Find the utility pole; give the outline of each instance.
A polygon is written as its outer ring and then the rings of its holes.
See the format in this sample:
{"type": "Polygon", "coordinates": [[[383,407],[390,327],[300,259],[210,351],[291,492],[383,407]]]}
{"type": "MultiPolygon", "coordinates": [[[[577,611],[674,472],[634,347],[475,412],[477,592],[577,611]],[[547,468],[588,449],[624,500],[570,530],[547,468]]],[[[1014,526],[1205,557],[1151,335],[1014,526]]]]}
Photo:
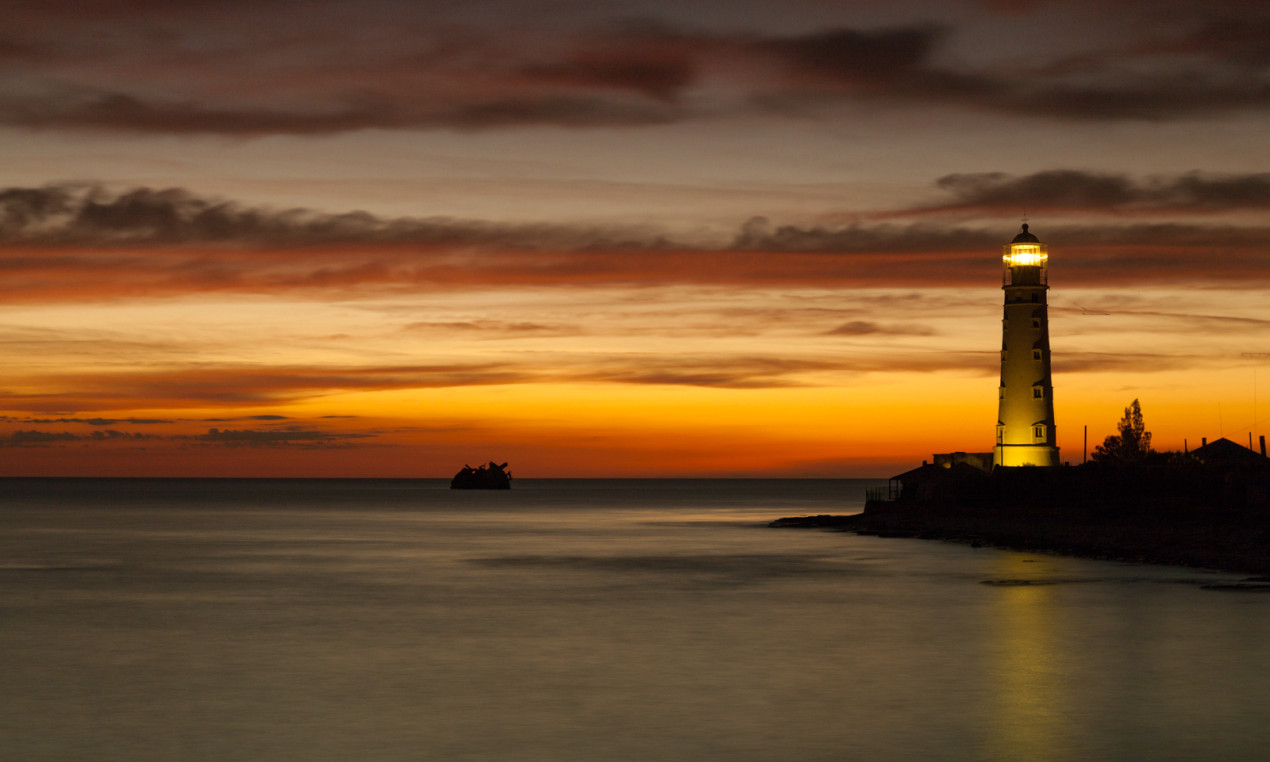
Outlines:
{"type": "MultiPolygon", "coordinates": [[[[1258,421],[1258,404],[1257,374],[1258,368],[1254,364],[1253,414],[1253,422],[1249,432],[1249,449],[1252,450],[1253,431],[1257,427],[1258,421]]],[[[1240,354],[1245,358],[1264,360],[1270,358],[1270,353],[1253,353],[1249,352],[1240,354]]]]}

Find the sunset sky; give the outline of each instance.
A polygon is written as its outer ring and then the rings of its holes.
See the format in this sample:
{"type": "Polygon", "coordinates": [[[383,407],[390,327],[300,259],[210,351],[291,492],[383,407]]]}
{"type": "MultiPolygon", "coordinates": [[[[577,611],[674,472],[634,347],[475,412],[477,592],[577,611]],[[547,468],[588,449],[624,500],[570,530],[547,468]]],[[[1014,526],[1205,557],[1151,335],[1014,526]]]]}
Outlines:
{"type": "Polygon", "coordinates": [[[1001,252],[1025,215],[1050,252],[1050,320],[1056,415],[1063,460],[1080,462],[1084,425],[1093,449],[1137,397],[1158,450],[1225,436],[1243,444],[1270,424],[1270,6],[1232,0],[996,0],[494,1],[324,0],[14,0],[0,15],[0,476],[449,476],[466,462],[509,461],[516,476],[889,476],[941,451],[992,449],[999,379],[1001,252]]]}

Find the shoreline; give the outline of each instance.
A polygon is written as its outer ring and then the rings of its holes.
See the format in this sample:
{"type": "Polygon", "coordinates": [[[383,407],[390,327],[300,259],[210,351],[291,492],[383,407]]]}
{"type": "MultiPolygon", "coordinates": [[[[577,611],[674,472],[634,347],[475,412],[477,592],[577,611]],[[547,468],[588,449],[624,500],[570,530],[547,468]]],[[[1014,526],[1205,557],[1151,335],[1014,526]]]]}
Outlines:
{"type": "MultiPolygon", "coordinates": [[[[1249,575],[1240,588],[1270,591],[1270,559],[1262,553],[1227,555],[1226,549],[1175,543],[1160,544],[1126,527],[1124,532],[1094,537],[1087,527],[1066,527],[1057,533],[1053,527],[1039,528],[1020,525],[1004,526],[996,522],[915,521],[891,516],[882,517],[865,513],[844,515],[825,514],[779,518],[768,523],[766,527],[785,529],[817,529],[884,538],[916,539],[957,543],[977,547],[1127,563],[1162,565],[1249,575]],[[1124,541],[1127,534],[1135,535],[1134,539],[1124,541]]],[[[1175,533],[1172,539],[1183,540],[1194,538],[1190,533],[1175,533]]]]}
{"type": "Polygon", "coordinates": [[[1270,592],[1270,547],[1266,547],[1264,523],[1222,522],[1165,521],[1143,523],[1138,516],[1104,516],[1079,522],[1063,513],[1044,516],[1029,511],[1010,518],[995,514],[976,514],[923,507],[910,512],[889,503],[882,509],[871,503],[864,513],[785,517],[767,523],[771,528],[817,528],[824,531],[853,532],[860,536],[896,537],[953,542],[964,545],[1124,563],[1164,565],[1250,575],[1250,586],[1270,592]]]}
{"type": "Polygon", "coordinates": [[[886,494],[873,493],[860,514],[792,517],[770,522],[771,527],[813,527],[885,537],[932,539],[1028,552],[1050,553],[1091,559],[1190,567],[1270,578],[1270,463],[1258,455],[1241,461],[1208,463],[1175,459],[1154,464],[998,468],[989,473],[961,463],[947,467],[926,465],[892,478],[886,494]]]}

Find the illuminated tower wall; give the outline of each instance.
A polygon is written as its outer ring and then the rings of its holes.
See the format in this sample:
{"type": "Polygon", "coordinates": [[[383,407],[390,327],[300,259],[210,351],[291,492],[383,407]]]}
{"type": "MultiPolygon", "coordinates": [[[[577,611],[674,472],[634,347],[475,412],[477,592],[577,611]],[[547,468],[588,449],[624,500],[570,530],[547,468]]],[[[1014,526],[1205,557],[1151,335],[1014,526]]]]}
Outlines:
{"type": "Polygon", "coordinates": [[[1059,466],[1059,451],[1056,445],[1047,308],[1048,250],[1024,225],[1020,233],[1004,249],[1004,307],[998,418],[993,456],[994,466],[1059,466]]]}

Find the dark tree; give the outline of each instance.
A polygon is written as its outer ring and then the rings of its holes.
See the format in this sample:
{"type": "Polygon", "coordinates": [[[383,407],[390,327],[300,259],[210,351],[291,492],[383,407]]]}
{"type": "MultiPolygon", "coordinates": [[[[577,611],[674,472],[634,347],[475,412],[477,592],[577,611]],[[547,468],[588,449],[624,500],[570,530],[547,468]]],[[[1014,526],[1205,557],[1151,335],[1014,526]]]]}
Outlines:
{"type": "Polygon", "coordinates": [[[1118,424],[1119,435],[1109,435],[1096,449],[1091,460],[1101,463],[1124,464],[1145,462],[1151,452],[1151,433],[1145,430],[1139,399],[1134,399],[1130,407],[1125,408],[1123,417],[1118,424]]]}

